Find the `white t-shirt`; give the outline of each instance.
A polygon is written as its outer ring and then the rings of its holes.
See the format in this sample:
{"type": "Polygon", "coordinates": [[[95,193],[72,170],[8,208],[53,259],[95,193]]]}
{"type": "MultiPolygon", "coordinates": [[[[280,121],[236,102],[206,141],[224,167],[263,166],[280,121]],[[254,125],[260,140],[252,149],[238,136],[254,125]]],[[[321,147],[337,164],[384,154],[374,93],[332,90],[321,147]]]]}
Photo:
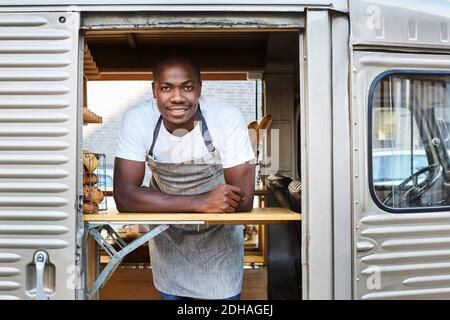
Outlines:
{"type": "MultiPolygon", "coordinates": [[[[255,156],[251,145],[247,127],[241,111],[230,105],[214,99],[201,96],[199,100],[201,110],[207,124],[213,145],[219,151],[223,167],[228,168],[254,160],[255,156]]],[[[160,116],[155,99],[151,99],[141,103],[129,109],[123,116],[116,156],[124,159],[144,162],[152,143],[154,129],[160,116]]],[[[166,163],[178,163],[201,158],[208,153],[202,135],[200,125],[197,123],[193,130],[182,136],[175,136],[168,131],[162,123],[153,152],[154,158],[158,161],[166,163]]]]}

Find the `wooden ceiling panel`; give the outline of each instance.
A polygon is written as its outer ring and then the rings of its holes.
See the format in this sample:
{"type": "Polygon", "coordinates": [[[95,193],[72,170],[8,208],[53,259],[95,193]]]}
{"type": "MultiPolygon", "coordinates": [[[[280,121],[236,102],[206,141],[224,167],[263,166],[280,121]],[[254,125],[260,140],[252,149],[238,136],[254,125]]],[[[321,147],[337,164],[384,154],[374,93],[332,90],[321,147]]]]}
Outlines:
{"type": "Polygon", "coordinates": [[[203,71],[208,71],[208,78],[220,80],[233,79],[242,79],[248,71],[255,71],[260,72],[264,70],[268,40],[271,32],[267,31],[252,32],[248,31],[240,32],[220,30],[209,31],[201,30],[154,30],[150,31],[136,30],[111,30],[107,31],[90,31],[85,34],[85,40],[89,48],[88,53],[94,57],[85,62],[85,73],[90,81],[94,77],[107,80],[118,79],[123,75],[126,79],[133,79],[134,73],[138,79],[149,79],[151,75],[151,67],[155,62],[168,53],[173,52],[183,52],[194,57],[200,65],[203,71]]]}

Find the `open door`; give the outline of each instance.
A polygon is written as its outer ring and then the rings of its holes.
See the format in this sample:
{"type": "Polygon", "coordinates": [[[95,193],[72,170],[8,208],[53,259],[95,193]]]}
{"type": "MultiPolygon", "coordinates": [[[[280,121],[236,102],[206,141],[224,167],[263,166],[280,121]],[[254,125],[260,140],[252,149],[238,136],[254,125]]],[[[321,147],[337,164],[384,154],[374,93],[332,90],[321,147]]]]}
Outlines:
{"type": "Polygon", "coordinates": [[[76,192],[77,148],[78,45],[79,13],[69,12],[53,13],[0,13],[0,223],[0,299],[75,299],[75,283],[77,196],[76,192]]]}
{"type": "Polygon", "coordinates": [[[450,56],[441,55],[396,53],[354,52],[355,65],[353,82],[354,94],[352,109],[353,162],[354,262],[354,299],[450,299],[450,162],[449,158],[450,142],[450,56]]]}

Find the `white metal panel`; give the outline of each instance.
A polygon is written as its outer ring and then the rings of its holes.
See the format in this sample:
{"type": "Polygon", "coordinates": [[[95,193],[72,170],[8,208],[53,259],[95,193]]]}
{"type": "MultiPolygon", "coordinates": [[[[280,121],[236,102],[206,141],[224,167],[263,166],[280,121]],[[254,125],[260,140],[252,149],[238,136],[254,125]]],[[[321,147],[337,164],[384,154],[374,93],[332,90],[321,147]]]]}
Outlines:
{"type": "Polygon", "coordinates": [[[307,251],[308,265],[307,286],[305,299],[333,299],[333,267],[332,222],[332,155],[331,84],[331,33],[329,13],[325,11],[307,11],[306,42],[306,54],[307,58],[306,71],[306,103],[301,109],[304,129],[304,135],[302,141],[302,177],[305,187],[302,191],[302,212],[306,218],[306,227],[303,232],[307,232],[308,242],[307,251]]]}
{"type": "Polygon", "coordinates": [[[33,299],[28,290],[35,286],[27,277],[33,277],[27,267],[32,263],[34,254],[38,250],[45,250],[56,269],[52,299],[75,299],[75,289],[69,280],[75,263],[76,176],[77,108],[78,45],[79,13],[0,13],[0,20],[0,235],[0,299],[33,299]]]}
{"type": "MultiPolygon", "coordinates": [[[[299,37],[299,60],[300,107],[299,132],[298,141],[300,141],[299,149],[300,153],[296,156],[301,156],[300,169],[299,174],[303,181],[307,174],[305,171],[307,168],[305,159],[306,149],[305,136],[306,138],[306,84],[306,58],[305,37],[304,32],[300,32],[299,37]]],[[[304,231],[308,229],[308,215],[305,214],[307,206],[306,201],[302,200],[301,207],[302,216],[301,227],[301,263],[302,285],[302,299],[308,299],[309,295],[309,260],[308,253],[309,243],[308,232],[304,231]]],[[[305,187],[303,187],[302,194],[303,200],[305,195],[305,187]]]]}
{"type": "Polygon", "coordinates": [[[210,0],[179,0],[175,1],[167,0],[140,0],[126,1],[125,5],[123,0],[74,0],[70,1],[64,0],[32,1],[24,1],[4,0],[1,5],[7,8],[22,8],[26,6],[32,8],[38,8],[44,6],[48,9],[56,10],[62,6],[69,6],[73,11],[75,6],[81,11],[140,11],[144,10],[167,11],[269,11],[282,11],[286,12],[303,11],[305,7],[311,8],[312,7],[325,7],[344,12],[348,12],[347,0],[308,0],[310,1],[288,0],[275,1],[273,0],[247,0],[243,1],[237,0],[224,0],[220,1],[210,0]]]}
{"type": "Polygon", "coordinates": [[[361,52],[354,52],[354,70],[353,87],[355,93],[352,100],[352,131],[353,155],[352,168],[353,172],[354,250],[354,267],[355,271],[354,286],[354,299],[450,299],[450,283],[447,276],[450,270],[450,212],[407,213],[395,214],[384,212],[372,200],[369,189],[367,158],[368,95],[370,86],[376,76],[385,71],[394,69],[433,70],[447,70],[450,65],[450,57],[440,55],[361,52]]]}
{"type": "Polygon", "coordinates": [[[355,45],[369,45],[415,47],[440,48],[450,49],[450,3],[446,0],[435,0],[431,1],[415,0],[350,0],[350,13],[352,37],[352,43],[355,45]]]}
{"type": "Polygon", "coordinates": [[[333,227],[334,257],[334,299],[351,299],[352,259],[351,261],[352,245],[351,230],[352,225],[351,204],[351,196],[350,139],[349,94],[349,24],[348,17],[344,16],[333,16],[332,25],[332,47],[333,85],[332,89],[333,103],[332,119],[333,127],[333,227]]]}

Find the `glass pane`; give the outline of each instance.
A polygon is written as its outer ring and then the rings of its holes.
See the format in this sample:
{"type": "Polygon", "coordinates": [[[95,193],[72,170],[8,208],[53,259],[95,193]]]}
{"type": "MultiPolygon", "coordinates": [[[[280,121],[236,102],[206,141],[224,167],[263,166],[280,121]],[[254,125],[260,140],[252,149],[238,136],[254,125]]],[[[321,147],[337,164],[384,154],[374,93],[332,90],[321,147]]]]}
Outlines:
{"type": "Polygon", "coordinates": [[[449,205],[450,171],[449,151],[450,147],[450,107],[449,103],[450,83],[450,75],[399,74],[387,76],[377,83],[373,93],[373,98],[371,102],[372,122],[372,184],[378,201],[388,208],[410,208],[437,207],[449,205]]]}

